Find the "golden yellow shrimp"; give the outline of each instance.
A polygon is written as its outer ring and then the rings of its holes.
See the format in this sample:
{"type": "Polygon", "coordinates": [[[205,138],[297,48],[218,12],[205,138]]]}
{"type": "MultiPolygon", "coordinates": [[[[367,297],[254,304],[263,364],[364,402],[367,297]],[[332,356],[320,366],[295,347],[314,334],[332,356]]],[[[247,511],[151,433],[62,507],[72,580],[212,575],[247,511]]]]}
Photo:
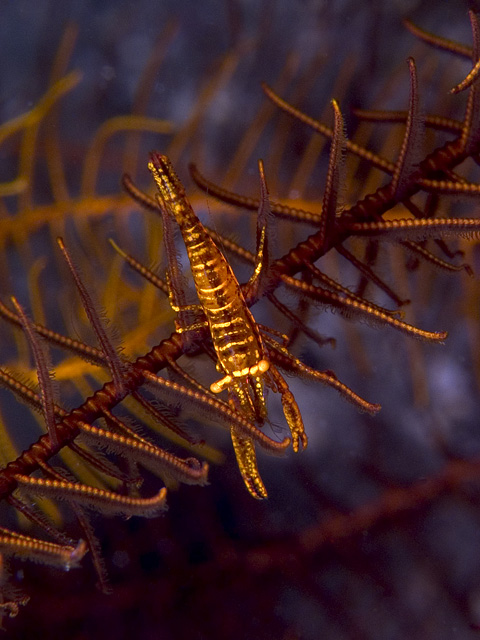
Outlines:
{"type": "MultiPolygon", "coordinates": [[[[246,303],[239,284],[229,264],[194,212],[186,196],[185,191],[168,158],[153,152],[149,166],[159,191],[159,203],[165,213],[174,217],[180,228],[187,252],[198,297],[210,331],[213,345],[218,358],[217,368],[225,375],[209,387],[213,393],[220,393],[224,388],[228,390],[232,404],[254,422],[263,423],[267,416],[264,394],[264,384],[281,394],[285,416],[292,435],[294,451],[298,451],[300,445],[307,447],[307,440],[300,412],[294,398],[282,376],[269,360],[259,329],[246,303]]],[[[240,435],[232,429],[232,439],[240,470],[248,489],[253,496],[259,498],[267,497],[266,491],[258,472],[253,441],[240,435]]],[[[195,325],[184,329],[194,329],[195,325]]]]}

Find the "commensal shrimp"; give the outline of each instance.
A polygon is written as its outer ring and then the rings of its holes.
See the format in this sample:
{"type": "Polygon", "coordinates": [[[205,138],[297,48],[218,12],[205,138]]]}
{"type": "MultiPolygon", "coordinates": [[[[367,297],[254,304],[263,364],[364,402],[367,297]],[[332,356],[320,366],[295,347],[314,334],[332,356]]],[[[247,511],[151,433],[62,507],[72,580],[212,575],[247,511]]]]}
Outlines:
{"type": "MultiPolygon", "coordinates": [[[[186,248],[199,301],[207,324],[218,360],[217,369],[224,374],[221,379],[211,384],[210,389],[214,394],[226,389],[229,394],[230,403],[250,420],[261,425],[267,417],[264,389],[265,385],[281,395],[284,414],[292,435],[292,443],[294,451],[307,447],[307,440],[299,408],[283,377],[269,359],[260,331],[247,305],[239,284],[228,262],[194,212],[186,196],[185,191],[168,158],[157,153],[152,153],[149,167],[158,188],[158,202],[164,216],[173,216],[179,226],[186,248]]],[[[256,498],[266,498],[267,493],[257,469],[254,445],[252,439],[240,434],[232,426],[231,435],[240,471],[249,492],[256,498]]],[[[174,305],[175,295],[171,290],[170,300],[175,311],[182,311],[182,307],[174,305]]],[[[258,278],[263,266],[260,261],[252,278],[258,278]]],[[[182,330],[191,330],[200,325],[196,324],[182,330]]]]}

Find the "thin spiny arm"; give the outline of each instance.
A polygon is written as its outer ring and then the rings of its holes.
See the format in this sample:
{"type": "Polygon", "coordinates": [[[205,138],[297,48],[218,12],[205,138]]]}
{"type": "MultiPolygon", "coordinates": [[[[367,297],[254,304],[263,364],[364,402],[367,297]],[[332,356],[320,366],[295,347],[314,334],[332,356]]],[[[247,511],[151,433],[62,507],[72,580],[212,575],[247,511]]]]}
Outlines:
{"type": "Polygon", "coordinates": [[[59,238],[57,240],[59,246],[71,272],[80,295],[85,310],[99,342],[111,372],[114,383],[119,393],[124,392],[124,385],[125,363],[120,357],[107,335],[99,314],[96,309],[92,299],[81,279],[80,275],[64,244],[63,239],[59,238]]]}
{"type": "MultiPolygon", "coordinates": [[[[465,114],[461,139],[463,150],[467,153],[478,154],[478,137],[480,129],[480,88],[478,84],[473,81],[479,76],[476,73],[470,86],[465,114]]],[[[471,24],[473,40],[472,60],[475,67],[480,58],[480,25],[476,14],[470,10],[469,15],[471,24]]]]}
{"type": "Polygon", "coordinates": [[[450,90],[450,94],[455,94],[465,90],[471,87],[477,80],[480,74],[480,59],[474,65],[472,69],[462,81],[450,90]]]}
{"type": "Polygon", "coordinates": [[[284,276],[283,279],[286,283],[290,283],[305,295],[312,299],[329,306],[347,314],[357,314],[374,324],[377,323],[390,326],[410,336],[423,340],[435,342],[443,342],[448,335],[446,331],[436,332],[425,331],[407,323],[371,306],[367,301],[362,302],[323,288],[314,286],[299,280],[284,276]]]}
{"type": "Polygon", "coordinates": [[[393,193],[400,199],[403,188],[413,172],[417,160],[419,141],[423,127],[419,114],[418,93],[418,85],[415,61],[410,57],[407,61],[409,66],[410,78],[410,97],[408,114],[406,122],[405,132],[400,152],[397,160],[392,178],[391,187],[393,193]]]}
{"type": "Polygon", "coordinates": [[[446,261],[437,256],[417,242],[402,241],[401,245],[426,261],[441,269],[452,272],[457,272],[462,270],[466,271],[468,275],[473,276],[473,272],[470,266],[466,263],[456,265],[446,261]]]}
{"type": "Polygon", "coordinates": [[[41,402],[41,406],[47,429],[50,438],[54,447],[58,444],[57,428],[54,405],[55,405],[55,397],[52,376],[48,361],[48,356],[45,352],[41,344],[40,339],[36,334],[32,324],[21,306],[13,296],[12,301],[15,307],[21,322],[22,326],[31,348],[34,357],[40,391],[41,402]]]}
{"type": "MultiPolygon", "coordinates": [[[[93,563],[99,580],[98,585],[103,593],[110,593],[111,589],[109,585],[108,577],[105,563],[101,554],[100,544],[94,532],[91,524],[83,507],[76,502],[70,500],[70,506],[74,512],[76,517],[85,536],[92,558],[93,563]]],[[[62,482],[68,480],[67,474],[57,469],[52,467],[45,463],[42,463],[41,468],[48,478],[62,482]]]]}
{"type": "Polygon", "coordinates": [[[320,241],[326,244],[327,238],[331,237],[339,210],[339,192],[342,185],[344,176],[342,175],[343,161],[343,156],[345,145],[344,123],[342,115],[336,100],[332,100],[332,105],[334,113],[334,127],[330,152],[328,169],[322,205],[322,212],[320,224],[319,235],[320,241]]]}
{"type": "Polygon", "coordinates": [[[404,25],[413,35],[429,45],[441,50],[447,51],[456,55],[466,58],[471,58],[472,52],[471,47],[466,46],[445,38],[439,36],[422,29],[406,18],[403,22],[404,25]]]}
{"type": "Polygon", "coordinates": [[[284,370],[316,381],[336,389],[346,399],[357,407],[361,411],[374,415],[382,408],[378,403],[371,403],[362,398],[330,372],[321,372],[309,367],[293,356],[277,342],[267,337],[264,337],[268,347],[269,355],[273,363],[284,370]]]}
{"type": "Polygon", "coordinates": [[[167,295],[169,294],[169,289],[167,283],[138,261],[132,256],[124,251],[110,238],[109,241],[114,250],[126,261],[129,266],[147,280],[153,285],[167,295]]]}
{"type": "Polygon", "coordinates": [[[370,269],[371,268],[359,260],[354,254],[349,251],[342,245],[336,245],[336,251],[352,264],[355,268],[359,270],[362,275],[374,284],[391,298],[399,307],[407,304],[411,301],[400,299],[394,291],[370,269]]]}
{"type": "Polygon", "coordinates": [[[349,235],[356,236],[375,236],[380,234],[387,240],[395,241],[393,240],[403,239],[416,240],[435,235],[446,235],[451,233],[458,237],[458,233],[471,237],[477,235],[480,231],[480,219],[446,218],[432,218],[421,219],[403,218],[392,220],[380,220],[376,222],[350,222],[346,223],[349,235]]]}
{"type": "MultiPolygon", "coordinates": [[[[278,95],[266,84],[262,82],[262,88],[267,97],[282,110],[327,138],[332,139],[334,135],[334,131],[322,123],[312,118],[284,100],[278,95]]],[[[357,156],[366,160],[374,166],[388,173],[392,173],[394,165],[364,148],[349,140],[345,140],[345,149],[357,156]]]]}
{"type": "MultiPolygon", "coordinates": [[[[31,322],[34,331],[50,343],[70,351],[88,361],[101,366],[105,366],[105,357],[103,352],[80,341],[60,334],[47,328],[40,324],[31,322]]],[[[22,322],[20,316],[11,311],[0,301],[0,316],[15,326],[22,327],[22,322]]]]}
{"type": "Polygon", "coordinates": [[[257,217],[257,231],[256,254],[254,264],[254,271],[248,283],[244,288],[244,294],[253,300],[261,297],[267,286],[270,261],[270,254],[271,250],[269,245],[270,231],[273,216],[272,213],[269,194],[265,176],[263,161],[259,160],[258,164],[261,186],[261,197],[257,217]]]}
{"type": "Polygon", "coordinates": [[[131,455],[134,460],[141,463],[157,475],[167,474],[184,483],[205,485],[207,481],[208,464],[202,464],[194,458],[182,459],[152,444],[142,442],[90,425],[82,423],[80,427],[81,434],[89,440],[121,455],[131,455]]]}
{"type": "MultiPolygon", "coordinates": [[[[189,165],[189,170],[193,180],[202,190],[212,195],[223,202],[257,212],[261,204],[261,199],[241,195],[223,188],[210,181],[201,174],[194,163],[189,165]]],[[[270,201],[270,206],[272,213],[276,216],[308,223],[318,224],[320,218],[320,214],[289,206],[270,201]]]]}
{"type": "Polygon", "coordinates": [[[38,526],[44,531],[58,544],[65,546],[72,546],[73,540],[66,535],[61,531],[57,530],[42,512],[33,505],[28,505],[17,496],[11,495],[7,500],[7,502],[24,516],[31,522],[38,526]]]}
{"type": "MultiPolygon", "coordinates": [[[[406,122],[408,117],[408,111],[382,110],[362,109],[356,108],[351,111],[355,116],[362,120],[378,123],[399,123],[406,122]]],[[[424,123],[426,127],[451,133],[459,133],[462,129],[462,124],[460,121],[436,115],[426,115],[424,123]]]]}
{"type": "Polygon", "coordinates": [[[162,425],[186,441],[191,444],[198,444],[197,440],[189,434],[181,427],[177,424],[168,416],[166,411],[157,409],[152,403],[142,396],[140,392],[133,392],[131,396],[138,404],[154,418],[157,423],[162,425]]]}
{"type": "Polygon", "coordinates": [[[341,285],[318,269],[315,265],[309,264],[307,266],[309,272],[319,281],[333,291],[345,296],[350,300],[355,300],[360,303],[364,304],[368,304],[371,308],[388,315],[398,315],[403,316],[403,312],[400,310],[390,310],[375,304],[357,295],[348,289],[348,288],[341,285]]]}

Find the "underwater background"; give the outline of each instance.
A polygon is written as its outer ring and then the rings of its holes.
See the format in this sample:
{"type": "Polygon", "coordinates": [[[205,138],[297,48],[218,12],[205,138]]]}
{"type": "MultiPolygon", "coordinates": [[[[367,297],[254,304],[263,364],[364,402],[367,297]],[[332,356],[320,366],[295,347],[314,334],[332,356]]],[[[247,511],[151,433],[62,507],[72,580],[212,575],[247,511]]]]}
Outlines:
{"type": "MultiPolygon", "coordinates": [[[[190,415],[189,428],[206,441],[205,456],[210,462],[209,486],[171,489],[166,514],[154,519],[93,518],[113,593],[100,593],[89,557],[69,572],[14,559],[3,577],[31,597],[15,619],[3,619],[7,638],[158,638],[403,639],[476,638],[480,622],[479,396],[478,251],[472,242],[459,240],[475,276],[445,273],[427,264],[408,266],[408,257],[391,242],[382,247],[383,274],[412,302],[406,309],[408,321],[425,329],[449,331],[445,345],[422,344],[391,330],[345,319],[322,308],[307,309],[308,325],[337,343],[319,348],[300,335],[291,350],[311,367],[332,371],[365,399],[383,405],[375,418],[360,413],[331,389],[289,378],[311,442],[307,451],[279,459],[261,455],[259,461],[269,500],[253,501],[243,486],[227,434],[204,427],[202,416],[190,415]],[[471,462],[454,477],[450,462],[471,462]],[[364,516],[366,505],[376,505],[371,518],[364,516]]],[[[407,55],[416,57],[423,109],[458,119],[465,97],[448,97],[448,90],[467,74],[469,64],[422,45],[401,25],[404,17],[430,32],[471,45],[467,3],[312,1],[152,2],[39,2],[2,3],[0,26],[0,123],[6,123],[35,107],[53,81],[76,69],[80,74],[56,104],[54,118],[41,113],[37,130],[26,138],[0,132],[0,182],[8,183],[23,175],[29,178],[2,195],[0,227],[0,297],[5,303],[13,293],[39,322],[89,341],[88,329],[70,294],[71,284],[61,268],[54,237],[64,235],[129,354],[137,354],[172,333],[174,316],[165,298],[155,298],[127,272],[107,242],[112,235],[147,264],[163,265],[160,223],[131,206],[119,183],[126,169],[143,189],[151,188],[145,159],[152,148],[169,154],[184,181],[196,211],[214,227],[254,250],[255,217],[221,205],[195,188],[186,168],[192,160],[213,182],[252,196],[258,196],[257,158],[263,157],[271,198],[297,200],[302,207],[321,201],[328,158],[307,128],[278,115],[259,85],[265,80],[311,116],[331,122],[330,98],[339,100],[349,138],[358,135],[366,147],[393,158],[399,140],[380,124],[360,124],[350,108],[405,109],[408,102],[407,55]],[[151,118],[140,135],[125,134],[129,122],[111,120],[134,114],[151,118]],[[48,157],[62,161],[56,173],[48,157]]],[[[41,427],[28,411],[3,389],[0,396],[3,465],[38,437],[41,427]]],[[[51,355],[70,408],[103,381],[59,352],[51,355]]],[[[31,365],[25,345],[2,326],[0,349],[3,364],[26,374],[31,365]]],[[[275,254],[282,255],[308,233],[278,221],[275,254]]],[[[351,204],[379,175],[359,170],[345,186],[344,200],[351,204]]],[[[476,217],[479,201],[445,197],[448,215],[476,217]]],[[[327,266],[347,286],[354,287],[359,276],[336,256],[327,266]]],[[[285,324],[274,309],[258,308],[259,321],[285,332],[285,324]]],[[[279,407],[273,407],[274,433],[286,436],[279,407]]],[[[15,517],[2,505],[2,519],[11,526],[15,517]]],[[[248,279],[248,268],[233,264],[241,280],[248,279]]],[[[201,375],[202,364],[191,363],[193,374],[201,375]]]]}

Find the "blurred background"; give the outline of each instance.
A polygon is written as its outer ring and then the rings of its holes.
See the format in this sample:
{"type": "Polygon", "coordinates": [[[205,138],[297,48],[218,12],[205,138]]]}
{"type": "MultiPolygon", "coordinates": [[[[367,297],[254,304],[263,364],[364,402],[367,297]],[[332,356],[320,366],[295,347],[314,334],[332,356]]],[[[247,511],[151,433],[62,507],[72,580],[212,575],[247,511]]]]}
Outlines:
{"type": "MultiPolygon", "coordinates": [[[[348,321],[324,309],[304,309],[309,325],[337,343],[320,348],[300,335],[291,350],[312,367],[331,370],[362,397],[383,407],[375,418],[362,415],[331,389],[289,378],[310,438],[308,451],[276,460],[260,454],[260,468],[270,499],[257,503],[245,492],[227,434],[194,422],[190,428],[207,441],[203,452],[212,465],[206,488],[182,486],[169,494],[167,515],[153,520],[94,517],[113,591],[108,597],[95,588],[96,577],[87,555],[80,568],[67,573],[15,559],[4,578],[32,597],[16,618],[3,620],[7,638],[202,638],[358,639],[375,640],[477,638],[480,627],[480,435],[478,425],[478,283],[463,270],[453,275],[415,261],[392,243],[380,244],[379,271],[401,298],[413,301],[405,309],[407,321],[427,330],[448,330],[446,345],[420,344],[393,331],[348,321]]],[[[192,160],[212,181],[253,197],[258,196],[257,158],[263,157],[272,199],[315,210],[321,201],[329,148],[302,125],[282,116],[265,99],[259,83],[265,81],[307,113],[331,124],[330,98],[336,97],[345,116],[347,135],[392,160],[401,145],[401,128],[358,122],[351,108],[405,109],[408,103],[407,55],[415,56],[424,111],[460,119],[466,96],[449,97],[448,91],[468,73],[468,62],[428,48],[402,27],[404,17],[431,32],[471,46],[467,2],[291,1],[172,2],[165,0],[3,3],[0,24],[0,122],[7,123],[30,111],[34,115],[21,124],[0,127],[1,264],[0,295],[4,303],[14,293],[40,323],[92,342],[58,255],[54,237],[63,235],[114,325],[129,356],[139,355],[172,331],[174,316],[165,300],[128,272],[107,243],[110,236],[145,263],[162,265],[159,222],[131,205],[118,184],[126,169],[145,190],[151,187],[145,160],[151,148],[170,154],[202,219],[253,251],[255,242],[255,216],[224,206],[195,189],[186,169],[192,160]],[[37,107],[54,83],[76,70],[49,107],[37,107]]],[[[7,391],[0,396],[3,465],[39,436],[41,426],[7,391]]],[[[107,378],[54,350],[52,354],[66,407],[72,407],[107,378]]],[[[2,363],[25,376],[31,368],[27,348],[18,335],[2,325],[0,337],[2,363]]],[[[349,166],[344,198],[347,205],[385,182],[383,175],[357,164],[349,166]]],[[[313,228],[279,220],[276,230],[277,257],[311,233],[313,228]]],[[[320,266],[345,285],[354,288],[360,277],[347,261],[328,255],[320,266]]],[[[441,215],[475,217],[479,203],[444,198],[441,215]]],[[[259,305],[257,319],[284,332],[292,330],[276,311],[259,305]]],[[[478,250],[462,239],[465,259],[478,274],[478,250]]],[[[280,407],[273,403],[271,418],[280,437],[285,433],[280,407]]],[[[284,292],[281,299],[295,309],[302,303],[284,292]]],[[[6,526],[15,526],[12,513],[1,510],[6,526]]],[[[428,134],[426,152],[441,138],[428,134]]],[[[248,269],[235,264],[241,280],[248,278],[248,269]]],[[[192,374],[202,376],[202,363],[192,363],[192,374]]],[[[160,435],[156,441],[179,452],[160,435]]],[[[388,300],[368,291],[382,305],[388,300]]]]}

